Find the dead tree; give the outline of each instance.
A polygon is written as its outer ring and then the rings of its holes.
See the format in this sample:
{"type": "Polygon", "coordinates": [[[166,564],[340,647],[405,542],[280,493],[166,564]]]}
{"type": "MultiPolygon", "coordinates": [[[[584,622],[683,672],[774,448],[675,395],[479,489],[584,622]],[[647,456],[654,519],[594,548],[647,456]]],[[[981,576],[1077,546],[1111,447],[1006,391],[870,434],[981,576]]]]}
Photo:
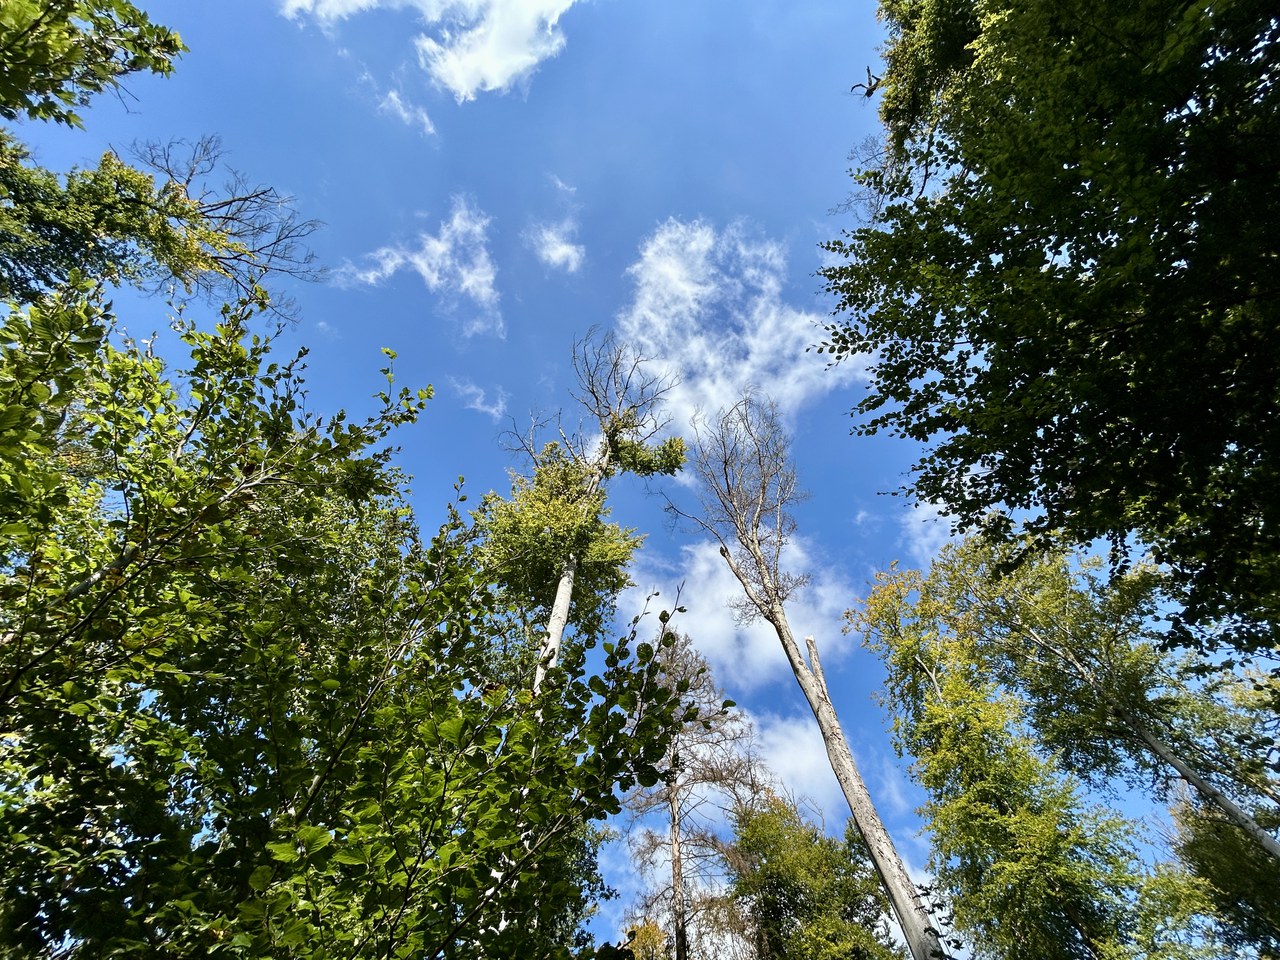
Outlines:
{"type": "Polygon", "coordinates": [[[764,619],[774,629],[797,681],[817,721],[831,765],[880,878],[914,960],[939,960],[945,956],[940,936],[877,811],[854,760],[833,706],[814,637],[805,637],[803,649],[793,633],[784,603],[806,580],[783,569],[782,554],[796,526],[790,510],[802,497],[775,403],[748,395],[697,432],[691,465],[701,483],[701,510],[685,511],[669,501],[670,510],[701,528],[719,543],[720,553],[744,592],[736,608],[742,620],[764,619]]]}

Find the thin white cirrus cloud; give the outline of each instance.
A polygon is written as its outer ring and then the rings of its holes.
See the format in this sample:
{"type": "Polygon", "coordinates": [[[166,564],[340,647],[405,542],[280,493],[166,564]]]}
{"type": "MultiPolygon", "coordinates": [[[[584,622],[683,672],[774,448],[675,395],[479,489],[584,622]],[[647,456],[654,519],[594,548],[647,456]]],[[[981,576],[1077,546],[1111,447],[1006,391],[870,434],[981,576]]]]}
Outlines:
{"type": "Polygon", "coordinates": [[[548,174],[548,177],[553,186],[560,192],[570,196],[574,195],[577,191],[577,187],[567,183],[555,174],[548,174]]]}
{"type": "Polygon", "coordinates": [[[399,91],[392,89],[380,97],[378,107],[380,112],[397,118],[408,126],[417,127],[425,137],[436,134],[436,129],[425,108],[406,99],[399,91]]]}
{"type": "Polygon", "coordinates": [[[865,375],[863,365],[853,360],[832,368],[808,348],[822,337],[820,327],[826,316],[785,303],[782,294],[788,276],[786,255],[782,243],[760,236],[741,223],[719,230],[703,220],[683,221],[668,219],[641,245],[639,258],[628,270],[635,284],[634,298],[618,317],[619,336],[656,364],[659,371],[680,381],[668,396],[677,430],[699,411],[710,416],[736,402],[749,386],[768,394],[788,416],[811,399],[865,375]]]}
{"type": "Polygon", "coordinates": [[[470,381],[450,377],[450,384],[453,391],[462,401],[465,408],[485,414],[496,423],[504,417],[507,407],[507,392],[501,388],[495,389],[495,395],[491,399],[489,392],[470,381]]]}
{"type": "MultiPolygon", "coordinates": [[[[632,576],[638,586],[618,603],[621,611],[641,610],[645,596],[656,588],[663,593],[651,606],[660,609],[674,605],[674,584],[681,584],[680,605],[686,609],[671,620],[673,628],[688,635],[709,663],[715,676],[731,695],[751,693],[774,683],[795,683],[784,652],[772,627],[761,620],[740,623],[733,604],[742,596],[742,588],[727,567],[716,544],[704,541],[683,548],[675,564],[667,564],[658,556],[640,552],[632,576]]],[[[803,538],[796,537],[788,545],[783,556],[784,568],[798,574],[811,573],[811,581],[792,595],[787,604],[788,617],[797,637],[814,636],[828,675],[857,647],[854,639],[841,631],[842,618],[857,590],[834,569],[818,569],[803,538]]]]}
{"type": "Polygon", "coordinates": [[[466,298],[477,311],[464,321],[463,335],[489,334],[505,337],[505,325],[499,306],[500,297],[496,285],[496,268],[488,251],[487,234],[490,218],[461,197],[455,197],[450,218],[441,222],[439,233],[419,233],[416,245],[384,246],[366,256],[367,265],[363,267],[347,264],[335,274],[339,283],[377,285],[402,270],[412,270],[420,276],[428,290],[445,298],[466,298]]]}
{"type": "Polygon", "coordinates": [[[282,0],[281,9],[285,16],[311,15],[325,26],[373,9],[415,9],[428,29],[412,39],[420,64],[436,84],[450,91],[459,103],[474,99],[479,92],[504,91],[529,77],[542,62],[558,54],[567,41],[558,27],[560,17],[578,0],[282,0]]]}
{"type": "Polygon", "coordinates": [[[533,226],[525,233],[525,241],[542,263],[549,267],[571,273],[576,273],[585,262],[585,245],[573,242],[579,225],[571,217],[555,223],[546,223],[533,226]]]}

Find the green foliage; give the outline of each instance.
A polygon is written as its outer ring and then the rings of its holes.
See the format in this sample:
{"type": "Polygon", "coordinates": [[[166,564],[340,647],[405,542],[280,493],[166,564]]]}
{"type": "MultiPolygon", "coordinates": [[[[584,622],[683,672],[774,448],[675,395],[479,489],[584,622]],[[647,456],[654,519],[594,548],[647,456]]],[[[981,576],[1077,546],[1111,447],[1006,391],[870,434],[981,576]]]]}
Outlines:
{"type": "Polygon", "coordinates": [[[647,444],[625,436],[613,436],[610,441],[612,449],[612,458],[617,470],[643,477],[662,475],[671,476],[679,472],[685,462],[686,452],[683,438],[671,437],[654,444],[647,444]]]}
{"type": "MultiPolygon", "coordinates": [[[[1225,944],[1236,950],[1256,950],[1260,957],[1280,956],[1280,874],[1273,859],[1267,856],[1241,830],[1207,807],[1182,804],[1175,809],[1176,849],[1179,857],[1192,871],[1209,882],[1209,895],[1223,924],[1225,944]]],[[[1280,826],[1280,818],[1272,811],[1259,811],[1257,815],[1264,820],[1270,815],[1270,827],[1280,826]]]]}
{"type": "Polygon", "coordinates": [[[488,494],[475,516],[482,541],[478,559],[509,602],[518,606],[527,622],[544,627],[562,574],[572,557],[578,565],[569,617],[579,635],[599,638],[613,614],[613,598],[631,583],[626,571],[632,555],[644,539],[633,531],[610,522],[605,491],[595,480],[596,465],[579,460],[553,442],[542,449],[531,477],[513,474],[510,498],[488,494]]]}
{"type": "Polygon", "coordinates": [[[1055,753],[1056,761],[1092,785],[1108,789],[1121,778],[1166,800],[1173,785],[1193,773],[1202,796],[1217,790],[1244,807],[1273,803],[1277,784],[1267,759],[1277,740],[1273,692],[1255,676],[1235,673],[1228,662],[1208,675],[1196,659],[1177,660],[1165,650],[1159,614],[1165,577],[1143,564],[1118,577],[1103,578],[1098,559],[1053,552],[1010,561],[1017,549],[974,539],[944,547],[926,577],[912,571],[882,575],[863,613],[849,612],[851,623],[909,667],[912,657],[928,658],[928,650],[947,641],[962,644],[990,681],[1018,695],[1038,742],[1055,753]]]}
{"type": "Polygon", "coordinates": [[[1280,224],[1280,86],[1275,83],[1280,36],[1272,5],[1259,1],[1148,0],[1122,5],[1095,0],[971,3],[961,0],[887,0],[880,8],[889,30],[882,114],[890,135],[882,165],[857,175],[877,203],[869,221],[827,247],[845,260],[822,271],[844,317],[830,327],[825,349],[837,357],[870,356],[871,387],[857,409],[863,433],[885,431],[929,444],[910,485],[916,498],[943,505],[961,527],[1007,532],[1019,523],[1044,539],[1060,534],[1079,544],[1106,537],[1119,547],[1138,536],[1177,577],[1189,624],[1236,619],[1235,646],[1252,649],[1272,646],[1280,599],[1280,434],[1274,412],[1280,399],[1280,305],[1274,283],[1280,224]]]}
{"type": "Polygon", "coordinates": [[[1202,767],[1205,777],[1239,796],[1270,789],[1251,754],[1230,734],[1247,729],[1248,717],[1214,696],[1214,688],[1194,689],[1183,680],[1149,628],[1160,579],[1143,567],[1109,585],[1096,576],[1096,564],[1074,564],[1062,554],[1043,556],[1010,570],[1008,549],[973,540],[945,548],[926,577],[914,571],[884,573],[862,610],[848,616],[889,667],[886,695],[898,750],[915,758],[913,774],[930,795],[924,810],[934,844],[933,864],[959,931],[984,956],[1196,956],[1213,948],[1212,909],[1204,882],[1168,865],[1143,866],[1136,853],[1134,828],[1110,810],[1086,802],[1081,779],[1111,793],[1117,775],[1141,773],[1136,782],[1155,783],[1162,795],[1176,773],[1148,747],[1147,733],[1202,767]]]}
{"type": "Polygon", "coordinates": [[[243,243],[212,228],[197,205],[173,181],[159,187],[151,176],[125,164],[112,153],[105,154],[95,169],[74,170],[64,178],[29,163],[25,149],[0,131],[0,297],[28,302],[68,281],[74,271],[110,283],[136,283],[159,276],[170,276],[189,286],[200,273],[226,271],[222,263],[229,255],[249,255],[243,243]]]}
{"type": "Polygon", "coordinates": [[[860,837],[850,820],[843,843],[827,836],[803,819],[794,805],[771,793],[759,805],[739,807],[734,816],[735,837],[727,853],[731,876],[731,893],[745,916],[757,960],[846,960],[857,957],[884,960],[898,956],[887,933],[888,904],[860,837]]]}
{"type": "Polygon", "coordinates": [[[141,70],[167,75],[175,58],[186,50],[176,32],[152,23],[145,13],[127,0],[5,0],[0,12],[0,117],[11,120],[23,116],[80,126],[77,108],[84,105],[91,95],[116,88],[124,76],[141,70]]]}
{"type": "Polygon", "coordinates": [[[111,338],[112,319],[86,284],[9,316],[0,357],[0,502],[4,510],[0,629],[0,956],[52,956],[73,942],[79,955],[275,957],[448,956],[566,956],[592,891],[591,822],[618,811],[621,792],[656,778],[678,706],[625,640],[606,649],[599,672],[587,677],[579,659],[551,674],[540,698],[489,683],[489,649],[504,625],[457,514],[428,542],[421,541],[382,439],[417,418],[428,392],[383,391],[381,412],[363,424],[305,413],[297,363],[271,360],[271,339],[248,331],[261,303],[227,308],[213,332],[182,326],[191,361],[175,373],[145,345],[111,338]]]}

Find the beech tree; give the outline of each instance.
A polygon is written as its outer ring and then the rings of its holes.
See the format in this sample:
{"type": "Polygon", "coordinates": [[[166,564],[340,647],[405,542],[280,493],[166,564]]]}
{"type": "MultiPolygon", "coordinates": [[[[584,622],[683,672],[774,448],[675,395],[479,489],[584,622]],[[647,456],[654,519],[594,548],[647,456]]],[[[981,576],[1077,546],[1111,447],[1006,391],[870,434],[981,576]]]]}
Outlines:
{"type": "Polygon", "coordinates": [[[767,791],[750,804],[741,806],[734,812],[734,835],[724,854],[730,873],[730,893],[740,913],[755,960],[893,960],[901,951],[892,943],[885,920],[888,904],[857,827],[850,820],[843,842],[823,834],[819,827],[806,821],[793,803],[767,791]]]}
{"type": "MultiPolygon", "coordinates": [[[[1082,545],[1106,537],[1122,556],[1135,536],[1172,572],[1187,625],[1233,621],[1233,631],[1216,635],[1240,649],[1266,651],[1274,645],[1280,595],[1280,432],[1274,412],[1280,396],[1280,300],[1275,279],[1280,245],[1280,83],[1280,35],[1273,7],[1262,0],[1207,4],[1185,0],[952,3],[882,0],[879,11],[888,31],[880,106],[888,137],[879,157],[854,175],[871,199],[869,218],[827,247],[841,259],[821,271],[838,305],[823,348],[834,358],[868,357],[869,387],[856,409],[859,433],[885,432],[927,444],[908,487],[920,501],[943,505],[958,527],[1005,534],[1021,527],[1043,541],[1060,536],[1082,545]]],[[[1176,639],[1197,646],[1204,636],[1188,629],[1176,639]]]]}
{"type": "Polygon", "coordinates": [[[512,494],[507,500],[491,493],[476,514],[482,543],[480,560],[507,589],[510,599],[530,619],[540,620],[543,631],[537,642],[534,690],[540,689],[548,669],[557,664],[570,620],[584,636],[597,635],[609,618],[613,596],[630,583],[624,570],[640,540],[634,532],[607,522],[605,482],[623,472],[643,477],[675,474],[684,462],[684,444],[680,438],[656,439],[665,425],[657,410],[670,385],[646,370],[644,360],[606,334],[592,334],[574,346],[573,367],[579,384],[573,396],[587,416],[585,427],[572,433],[560,428],[558,439],[538,445],[538,423],[519,444],[532,463],[531,476],[514,475],[512,494]]]}
{"type": "Polygon", "coordinates": [[[1012,567],[1007,558],[1014,551],[973,539],[945,547],[926,576],[909,570],[882,575],[864,610],[850,611],[849,621],[865,635],[902,651],[894,656],[921,656],[929,644],[964,643],[989,677],[1023,696],[1040,742],[1055,750],[1074,773],[1096,784],[1130,773],[1158,787],[1157,796],[1166,796],[1169,783],[1181,782],[1280,863],[1280,841],[1252,815],[1253,806],[1280,808],[1280,786],[1267,762],[1275,721],[1263,696],[1252,707],[1231,695],[1242,683],[1229,677],[1204,680],[1161,650],[1165,638],[1155,622],[1164,576],[1142,565],[1113,581],[1098,575],[1099,562],[1055,552],[1012,567]]]}
{"type": "Polygon", "coordinates": [[[8,0],[0,17],[0,59],[6,68],[0,76],[0,116],[11,121],[23,115],[35,120],[52,120],[74,126],[82,125],[76,109],[86,104],[92,95],[118,88],[125,76],[143,70],[166,76],[172,70],[175,59],[186,49],[176,32],[151,22],[148,16],[129,0],[8,0]]]}
{"type": "Polygon", "coordinates": [[[795,677],[817,721],[831,765],[915,960],[934,960],[944,955],[940,937],[925,903],[905,867],[859,773],[830,697],[815,638],[806,636],[803,649],[792,630],[785,606],[787,600],[805,579],[785,570],[782,554],[796,526],[789,510],[801,495],[788,444],[774,404],[748,395],[697,432],[691,466],[701,484],[701,510],[689,511],[672,504],[671,509],[711,536],[720,546],[720,553],[744,592],[739,610],[744,619],[763,619],[774,629],[795,677]]]}
{"type": "Polygon", "coordinates": [[[886,608],[892,601],[881,595],[868,602],[866,616],[872,643],[890,669],[884,695],[893,720],[896,748],[914,759],[912,773],[930,797],[923,809],[933,850],[930,864],[955,928],[975,956],[990,958],[1042,957],[1087,960],[1110,956],[1207,958],[1216,954],[1196,923],[1197,912],[1207,908],[1200,888],[1183,874],[1167,869],[1145,872],[1135,853],[1132,827],[1113,812],[1088,802],[1052,757],[1044,757],[1027,728],[1025,704],[992,680],[972,637],[899,632],[886,608]]]}

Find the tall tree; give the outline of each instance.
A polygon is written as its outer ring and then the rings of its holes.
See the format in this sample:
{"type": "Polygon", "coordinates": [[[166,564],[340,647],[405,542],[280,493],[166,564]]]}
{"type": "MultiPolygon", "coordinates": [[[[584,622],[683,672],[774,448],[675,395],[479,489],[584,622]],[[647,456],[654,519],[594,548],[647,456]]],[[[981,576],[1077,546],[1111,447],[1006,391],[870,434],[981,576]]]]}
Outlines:
{"type": "Polygon", "coordinates": [[[882,575],[864,610],[849,612],[850,621],[867,636],[914,653],[949,640],[965,646],[983,673],[1022,696],[1040,741],[1056,751],[1074,773],[1094,783],[1105,783],[1129,771],[1156,785],[1162,798],[1171,782],[1181,781],[1280,864],[1280,841],[1249,812],[1256,805],[1275,808],[1280,802],[1280,788],[1266,761],[1275,739],[1266,732],[1275,723],[1264,701],[1252,706],[1232,695],[1240,681],[1198,678],[1164,651],[1156,617],[1164,578],[1155,569],[1141,565],[1110,582],[1098,574],[1099,561],[1052,551],[1013,568],[1008,559],[1015,550],[973,539],[944,547],[926,576],[911,570],[882,575]]]}
{"type": "Polygon", "coordinates": [[[586,428],[568,434],[560,428],[558,440],[538,446],[536,426],[520,444],[532,463],[532,476],[515,475],[510,499],[489,495],[477,515],[482,539],[482,560],[508,588],[512,600],[530,616],[544,618],[535,669],[534,690],[540,689],[548,670],[557,664],[573,609],[578,630],[588,636],[604,627],[612,597],[628,583],[624,570],[640,540],[633,532],[607,522],[605,482],[623,472],[643,477],[675,474],[684,462],[684,444],[680,438],[655,439],[665,425],[657,409],[670,384],[645,370],[645,361],[607,334],[592,333],[574,346],[573,365],[578,383],[574,398],[586,414],[586,428]]]}
{"type": "Polygon", "coordinates": [[[1129,825],[1111,811],[1085,803],[1076,783],[1039,751],[1027,728],[1025,703],[993,681],[972,636],[898,630],[892,606],[898,598],[879,593],[868,601],[864,618],[873,644],[890,668],[886,689],[898,750],[915,758],[913,773],[930,797],[924,809],[933,848],[932,866],[958,932],[969,943],[975,956],[990,958],[1038,957],[1089,960],[1115,956],[1202,957],[1194,926],[1198,890],[1195,883],[1168,871],[1144,875],[1136,858],[1129,825]]]}
{"type": "MultiPolygon", "coordinates": [[[[430,392],[382,389],[377,414],[363,422],[307,412],[298,357],[276,360],[259,315],[271,305],[254,282],[210,324],[183,319],[175,330],[191,357],[176,370],[148,344],[124,338],[103,299],[102,286],[150,269],[218,271],[208,252],[239,243],[181,195],[116,161],[64,182],[22,166],[5,140],[3,183],[25,188],[1,196],[5,226],[54,223],[6,247],[4,293],[28,302],[9,305],[0,327],[0,953],[3,957],[191,956],[304,958],[568,956],[581,942],[574,929],[593,893],[590,823],[618,811],[621,794],[655,778],[679,710],[632,634],[607,648],[590,676],[579,654],[549,673],[541,699],[491,677],[492,650],[507,629],[495,580],[476,564],[467,525],[454,509],[435,537],[420,536],[385,437],[417,419],[430,392]],[[43,274],[41,241],[57,247],[78,215],[111,210],[121,183],[142,210],[96,248],[72,238],[43,274]],[[175,228],[147,204],[166,197],[176,203],[175,228]],[[57,222],[58,191],[86,199],[57,222]],[[34,263],[28,287],[11,281],[34,263]]],[[[173,37],[126,2],[16,2],[0,6],[0,112],[73,121],[82,96],[111,87],[132,69],[165,67],[173,37]]]]}
{"type": "Polygon", "coordinates": [[[818,827],[805,821],[794,804],[772,793],[734,812],[734,837],[725,854],[730,871],[732,897],[742,913],[755,960],[890,960],[901,955],[899,949],[892,945],[885,918],[888,905],[857,828],[849,822],[843,843],[825,835],[818,827]]]}
{"type": "Polygon", "coordinates": [[[687,721],[669,743],[662,778],[652,786],[638,788],[627,797],[625,808],[638,822],[631,836],[632,853],[646,870],[667,872],[632,910],[652,922],[667,920],[674,960],[713,955],[730,956],[734,939],[720,919],[724,911],[723,841],[720,826],[735,809],[745,808],[764,792],[767,773],[754,751],[751,724],[726,701],[705,660],[685,635],[665,631],[655,655],[665,685],[684,704],[687,721]],[[660,821],[661,829],[648,824],[650,820],[660,821]]]}
{"type": "Polygon", "coordinates": [[[837,358],[869,357],[870,388],[857,407],[860,434],[884,431],[929,444],[909,487],[920,500],[943,505],[961,528],[1026,529],[1044,539],[1059,533],[1080,544],[1107,537],[1122,552],[1131,535],[1145,541],[1181,584],[1187,623],[1236,620],[1231,642],[1241,649],[1270,649],[1280,609],[1280,428],[1274,413],[1280,397],[1280,289],[1275,282],[1280,235],[1280,83],[1280,31],[1272,5],[1259,0],[1212,4],[1184,0],[953,3],[883,0],[879,12],[888,29],[881,113],[889,132],[879,163],[857,175],[874,200],[869,221],[827,246],[843,260],[822,270],[840,314],[822,347],[837,358]]]}
{"type": "Polygon", "coordinates": [[[702,488],[701,509],[697,513],[672,506],[673,510],[718,541],[724,559],[745,594],[739,610],[744,619],[763,619],[774,629],[795,677],[817,721],[831,765],[915,960],[933,960],[943,956],[942,944],[927,907],[905,867],[861,777],[833,706],[814,637],[806,637],[804,650],[793,633],[784,604],[805,579],[785,571],[782,554],[796,526],[790,511],[801,495],[786,436],[775,405],[748,395],[698,432],[691,464],[702,488]]]}

